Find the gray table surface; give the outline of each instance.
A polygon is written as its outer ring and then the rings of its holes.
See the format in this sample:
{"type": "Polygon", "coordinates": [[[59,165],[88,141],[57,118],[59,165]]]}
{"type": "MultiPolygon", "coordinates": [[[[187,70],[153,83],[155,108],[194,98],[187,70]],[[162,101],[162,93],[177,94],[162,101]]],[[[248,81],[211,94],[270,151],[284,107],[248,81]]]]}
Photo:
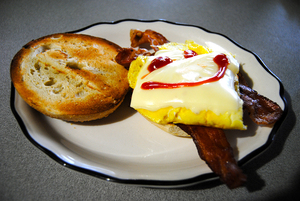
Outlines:
{"type": "Polygon", "coordinates": [[[299,198],[300,176],[300,147],[299,122],[300,76],[298,72],[300,61],[300,0],[256,0],[250,1],[226,0],[215,0],[207,1],[199,0],[187,1],[169,0],[137,1],[129,0],[123,1],[109,0],[105,1],[89,0],[85,1],[73,0],[32,1],[18,0],[1,0],[0,5],[0,38],[1,44],[0,63],[1,69],[0,114],[0,200],[170,200],[295,200],[299,198]],[[202,184],[187,188],[173,189],[155,189],[112,183],[63,167],[34,146],[24,135],[10,109],[10,101],[11,83],[9,72],[11,59],[20,48],[30,40],[53,33],[76,30],[94,23],[120,20],[125,18],[148,19],[164,19],[175,22],[186,23],[200,26],[212,31],[222,33],[248,49],[258,54],[265,63],[281,80],[285,88],[285,95],[287,99],[289,112],[270,148],[261,155],[243,167],[248,176],[248,186],[230,191],[225,185],[215,182],[202,184]]]}

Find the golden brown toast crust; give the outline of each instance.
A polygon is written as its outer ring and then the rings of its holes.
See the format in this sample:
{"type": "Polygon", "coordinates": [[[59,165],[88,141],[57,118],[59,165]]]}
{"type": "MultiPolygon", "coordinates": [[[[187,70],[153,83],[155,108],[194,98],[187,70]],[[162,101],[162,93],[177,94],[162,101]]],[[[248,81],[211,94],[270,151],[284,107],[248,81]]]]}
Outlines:
{"type": "Polygon", "coordinates": [[[11,64],[11,79],[16,89],[22,98],[32,107],[48,116],[69,121],[88,121],[105,117],[114,111],[120,105],[129,89],[127,77],[127,70],[122,66],[116,63],[114,59],[117,54],[118,45],[101,38],[86,35],[67,33],[54,34],[34,40],[25,45],[14,57],[11,64]]]}

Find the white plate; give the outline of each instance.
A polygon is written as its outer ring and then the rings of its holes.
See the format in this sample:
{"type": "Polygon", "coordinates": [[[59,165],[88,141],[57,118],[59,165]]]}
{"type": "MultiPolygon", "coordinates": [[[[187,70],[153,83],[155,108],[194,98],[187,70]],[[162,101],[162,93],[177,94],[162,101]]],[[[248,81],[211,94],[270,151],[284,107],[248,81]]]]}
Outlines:
{"type": "MultiPolygon", "coordinates": [[[[67,167],[108,180],[122,183],[156,187],[172,187],[185,186],[217,178],[199,157],[192,139],[176,137],[162,131],[151,124],[138,113],[129,107],[130,93],[119,109],[107,118],[87,123],[70,123],[47,117],[29,107],[20,97],[12,85],[12,109],[24,133],[31,142],[57,161],[67,167]]],[[[263,63],[256,55],[240,46],[230,39],[223,35],[211,32],[200,27],[183,24],[174,23],[162,20],[145,21],[141,20],[120,20],[122,21],[95,24],[74,32],[105,38],[123,47],[130,47],[129,31],[133,28],[142,30],[152,29],[163,34],[169,41],[183,42],[188,38],[198,43],[213,42],[225,48],[230,52],[236,55],[236,59],[244,65],[244,69],[253,80],[253,89],[275,101],[285,110],[286,104],[283,94],[283,87],[279,80],[263,63]]],[[[264,150],[272,142],[272,138],[282,121],[277,122],[274,128],[258,127],[246,118],[247,131],[226,131],[227,137],[233,148],[236,157],[241,165],[248,161],[264,150]]]]}

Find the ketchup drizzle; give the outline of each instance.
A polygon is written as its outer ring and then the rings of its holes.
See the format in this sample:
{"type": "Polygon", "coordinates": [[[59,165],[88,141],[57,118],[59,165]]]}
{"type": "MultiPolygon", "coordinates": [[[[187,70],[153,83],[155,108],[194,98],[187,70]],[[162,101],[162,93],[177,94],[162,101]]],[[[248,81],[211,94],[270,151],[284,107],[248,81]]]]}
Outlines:
{"type": "Polygon", "coordinates": [[[184,53],[184,58],[190,58],[198,55],[195,51],[188,49],[189,50],[185,50],[184,53]]]}
{"type": "MultiPolygon", "coordinates": [[[[170,89],[184,87],[189,87],[198,86],[203,84],[217,81],[221,79],[225,74],[225,72],[229,64],[228,58],[227,58],[225,54],[219,54],[215,56],[213,60],[218,66],[218,70],[215,75],[204,80],[196,82],[192,82],[172,83],[166,83],[153,81],[145,82],[141,85],[141,88],[147,90],[161,88],[170,89]]],[[[163,67],[164,65],[163,66],[159,65],[157,65],[163,67]]],[[[148,70],[150,71],[149,68],[148,66],[148,70]]],[[[150,68],[153,69],[153,67],[150,68]]],[[[158,68],[154,69],[155,70],[158,68]]]]}
{"type": "Polygon", "coordinates": [[[163,67],[173,62],[174,61],[170,58],[166,56],[160,56],[162,57],[158,57],[152,60],[148,67],[148,71],[151,72],[158,69],[163,67]]]}

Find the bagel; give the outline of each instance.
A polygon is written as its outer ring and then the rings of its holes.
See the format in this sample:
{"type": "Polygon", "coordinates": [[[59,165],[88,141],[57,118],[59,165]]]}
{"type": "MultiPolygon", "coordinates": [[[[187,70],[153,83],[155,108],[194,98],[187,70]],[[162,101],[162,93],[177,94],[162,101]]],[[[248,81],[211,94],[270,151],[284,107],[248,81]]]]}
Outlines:
{"type": "Polygon", "coordinates": [[[128,72],[124,67],[114,61],[120,47],[112,42],[102,38],[87,35],[71,33],[59,33],[49,35],[32,41],[26,44],[14,57],[12,61],[10,70],[12,83],[19,94],[29,106],[46,115],[55,118],[67,121],[81,122],[104,118],[115,111],[122,102],[129,89],[127,76],[128,72]]]}

